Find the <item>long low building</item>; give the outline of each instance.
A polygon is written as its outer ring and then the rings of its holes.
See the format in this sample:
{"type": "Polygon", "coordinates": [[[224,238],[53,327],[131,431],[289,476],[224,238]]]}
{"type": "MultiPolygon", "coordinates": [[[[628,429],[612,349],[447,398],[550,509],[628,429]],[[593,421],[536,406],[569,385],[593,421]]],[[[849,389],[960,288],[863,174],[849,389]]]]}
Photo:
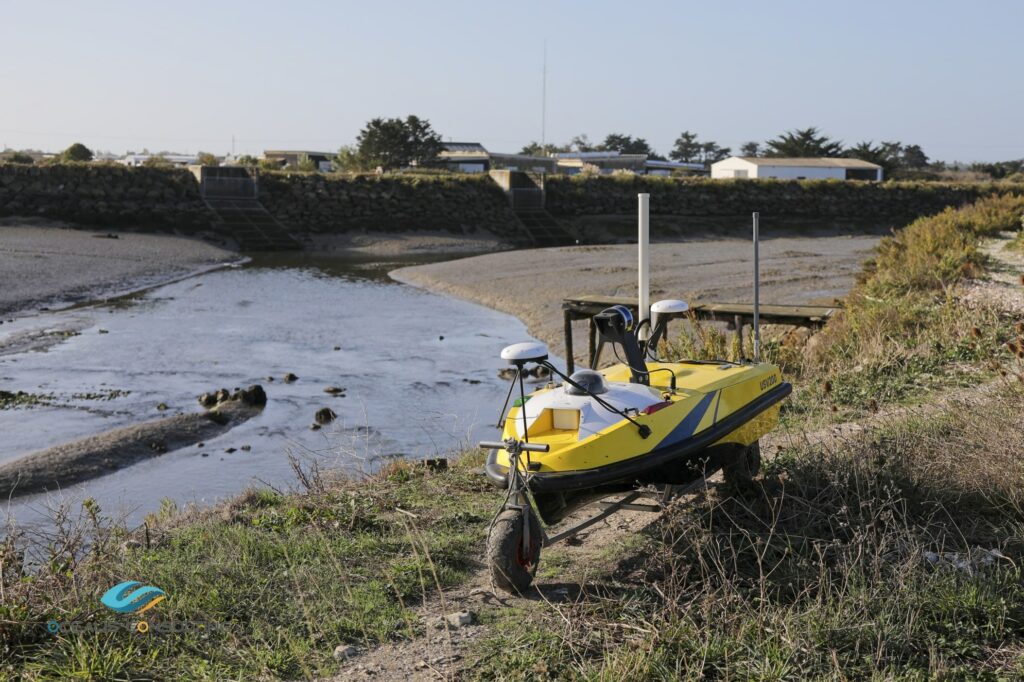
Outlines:
{"type": "Polygon", "coordinates": [[[786,158],[756,157],[730,157],[711,165],[711,178],[724,179],[830,179],[880,181],[884,178],[882,166],[860,159],[846,158],[786,158]]]}

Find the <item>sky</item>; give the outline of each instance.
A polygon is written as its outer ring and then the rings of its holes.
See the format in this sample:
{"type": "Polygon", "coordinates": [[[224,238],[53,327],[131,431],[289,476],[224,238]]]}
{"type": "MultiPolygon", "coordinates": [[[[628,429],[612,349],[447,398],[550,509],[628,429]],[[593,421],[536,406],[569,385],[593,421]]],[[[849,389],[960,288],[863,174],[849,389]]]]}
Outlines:
{"type": "Polygon", "coordinates": [[[744,141],[763,141],[786,130],[813,126],[846,143],[889,140],[921,145],[930,158],[948,161],[987,161],[1024,158],[1024,3],[1018,1],[827,1],[632,2],[564,1],[483,2],[479,0],[283,2],[221,0],[154,2],[0,0],[0,147],[59,150],[78,140],[94,149],[230,153],[258,153],[265,149],[335,150],[353,142],[367,119],[415,114],[428,119],[445,140],[482,142],[490,151],[514,151],[541,137],[543,53],[547,51],[546,140],[560,144],[583,132],[594,142],[613,132],[643,137],[665,155],[683,129],[736,150],[744,141]]]}

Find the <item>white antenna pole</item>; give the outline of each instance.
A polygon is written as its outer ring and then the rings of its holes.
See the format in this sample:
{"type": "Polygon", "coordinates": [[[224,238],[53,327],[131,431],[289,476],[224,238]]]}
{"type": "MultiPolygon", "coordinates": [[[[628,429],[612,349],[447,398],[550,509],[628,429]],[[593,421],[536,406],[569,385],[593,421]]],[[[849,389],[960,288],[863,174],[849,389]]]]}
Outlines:
{"type": "Polygon", "coordinates": [[[755,362],[760,362],[760,341],[759,318],[759,212],[753,212],[752,216],[753,230],[753,256],[754,266],[753,289],[754,302],[753,305],[753,353],[755,362]]]}
{"type": "MultiPolygon", "coordinates": [[[[650,317],[649,292],[649,193],[639,193],[638,197],[639,203],[638,228],[638,253],[639,257],[638,266],[638,315],[637,324],[650,317]]],[[[649,329],[643,329],[639,335],[641,339],[647,339],[649,329]]]]}
{"type": "Polygon", "coordinates": [[[548,126],[548,41],[545,37],[544,44],[544,67],[541,73],[541,156],[544,157],[544,148],[547,142],[548,126]]]}

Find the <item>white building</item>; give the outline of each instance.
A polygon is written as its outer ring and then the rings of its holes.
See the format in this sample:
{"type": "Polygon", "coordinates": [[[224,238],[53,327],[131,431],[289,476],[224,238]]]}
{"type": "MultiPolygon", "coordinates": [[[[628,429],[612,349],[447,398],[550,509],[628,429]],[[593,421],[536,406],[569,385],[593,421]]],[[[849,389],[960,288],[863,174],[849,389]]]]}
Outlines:
{"type": "Polygon", "coordinates": [[[882,166],[859,159],[845,158],[780,158],[758,157],[730,157],[711,165],[711,177],[722,179],[744,178],[749,179],[771,178],[780,179],[832,179],[881,181],[883,177],[882,166]]]}
{"type": "Polygon", "coordinates": [[[199,163],[195,155],[187,155],[165,154],[161,155],[141,154],[128,154],[118,160],[118,162],[127,166],[134,167],[143,166],[151,158],[158,156],[169,164],[182,167],[199,163]]]}

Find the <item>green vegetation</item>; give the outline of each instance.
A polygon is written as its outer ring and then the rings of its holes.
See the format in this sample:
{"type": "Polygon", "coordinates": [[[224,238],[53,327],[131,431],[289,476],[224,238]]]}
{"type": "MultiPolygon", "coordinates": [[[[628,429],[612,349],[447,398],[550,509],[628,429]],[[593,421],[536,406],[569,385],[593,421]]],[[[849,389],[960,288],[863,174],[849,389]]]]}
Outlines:
{"type": "Polygon", "coordinates": [[[208,152],[204,152],[200,151],[197,155],[197,160],[199,165],[208,166],[219,166],[220,163],[216,155],[208,152]]]}
{"type": "Polygon", "coordinates": [[[315,472],[303,472],[306,494],[283,495],[267,490],[250,493],[221,508],[199,513],[178,513],[171,502],[148,520],[146,529],[130,535],[104,519],[94,503],[86,503],[81,526],[60,515],[52,540],[36,546],[46,554],[36,573],[18,574],[16,536],[10,534],[0,548],[3,600],[0,604],[0,646],[5,660],[0,674],[21,674],[27,679],[90,679],[101,678],[216,679],[301,678],[329,675],[337,664],[331,658],[336,644],[364,646],[416,634],[423,626],[409,609],[439,588],[461,582],[472,568],[498,496],[473,469],[480,458],[467,458],[440,472],[404,460],[365,481],[326,481],[315,472]],[[211,622],[215,627],[177,632],[75,634],[67,624],[56,637],[46,630],[46,622],[106,624],[139,620],[105,611],[98,599],[108,588],[126,579],[137,579],[164,589],[169,597],[147,614],[153,623],[211,622]]]}
{"type": "Polygon", "coordinates": [[[74,143],[65,150],[61,155],[61,160],[65,162],[87,162],[92,161],[94,156],[92,151],[84,145],[80,143],[74,143]]]}
{"type": "Polygon", "coordinates": [[[400,169],[410,165],[428,166],[434,163],[442,149],[441,138],[432,128],[428,120],[411,115],[404,119],[392,118],[388,119],[376,118],[369,121],[359,134],[354,148],[342,147],[335,162],[342,171],[368,171],[378,167],[388,170],[400,169]]]}
{"type": "Polygon", "coordinates": [[[1024,207],[1024,195],[1005,195],[981,200],[971,205],[917,220],[879,244],[874,259],[868,263],[861,281],[847,297],[845,309],[815,340],[800,371],[803,386],[811,403],[876,409],[882,403],[920,397],[928,389],[976,382],[995,373],[1017,373],[1016,358],[1005,345],[1019,333],[1013,320],[1003,319],[995,308],[982,304],[967,306],[961,301],[956,286],[962,279],[983,276],[986,260],[980,249],[980,241],[1001,231],[1018,229],[1024,207]]]}
{"type": "Polygon", "coordinates": [[[577,579],[586,568],[588,581],[565,602],[519,601],[515,610],[494,610],[483,615],[493,626],[465,666],[474,678],[639,680],[644,679],[1019,679],[1024,673],[1024,576],[1021,572],[1024,523],[1024,465],[1018,455],[1024,443],[1019,416],[1024,403],[1022,387],[1008,385],[987,403],[954,404],[929,417],[895,419],[848,441],[787,447],[769,463],[759,490],[738,496],[721,487],[669,511],[641,535],[642,543],[595,573],[594,561],[560,577],[560,584],[577,579]]]}
{"type": "Polygon", "coordinates": [[[12,392],[0,390],[0,410],[7,409],[12,409],[20,407],[30,407],[50,404],[53,398],[53,395],[27,393],[23,391],[12,392]]]}
{"type": "Polygon", "coordinates": [[[31,155],[21,152],[15,151],[0,157],[0,161],[8,163],[27,165],[34,165],[34,160],[31,155]]]}

